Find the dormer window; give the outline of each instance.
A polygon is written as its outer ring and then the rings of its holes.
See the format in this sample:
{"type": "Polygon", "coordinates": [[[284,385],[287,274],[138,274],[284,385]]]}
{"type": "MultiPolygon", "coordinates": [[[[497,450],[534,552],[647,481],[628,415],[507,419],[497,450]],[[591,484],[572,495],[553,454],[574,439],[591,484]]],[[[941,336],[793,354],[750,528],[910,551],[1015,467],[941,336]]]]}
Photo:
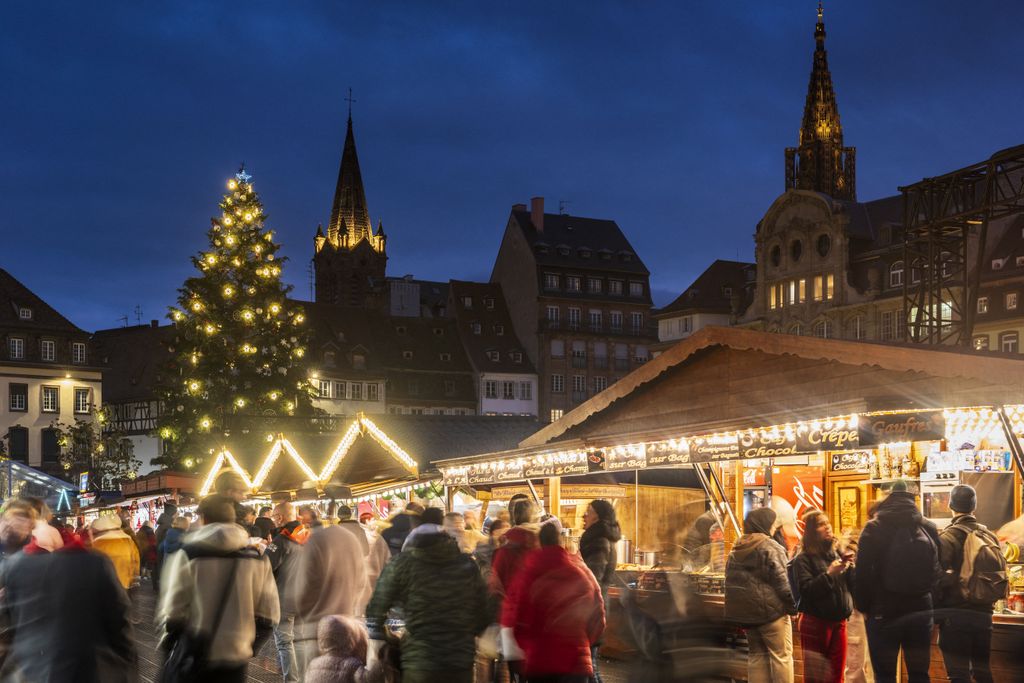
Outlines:
{"type": "Polygon", "coordinates": [[[33,316],[32,309],[27,307],[19,307],[19,320],[32,320],[33,316]]]}
{"type": "Polygon", "coordinates": [[[354,370],[364,370],[366,365],[366,356],[363,354],[353,354],[352,359],[352,366],[354,370]]]}
{"type": "Polygon", "coordinates": [[[495,307],[495,299],[492,297],[488,297],[484,299],[485,308],[492,311],[495,307]]]}
{"type": "Polygon", "coordinates": [[[588,259],[592,257],[592,251],[588,248],[581,248],[578,253],[581,258],[588,259]]]}
{"type": "Polygon", "coordinates": [[[556,248],[560,256],[568,256],[570,253],[570,248],[566,245],[560,245],[556,248]]]}
{"type": "Polygon", "coordinates": [[[1002,269],[1006,259],[993,259],[992,264],[992,270],[1000,270],[1002,269]]]}
{"type": "Polygon", "coordinates": [[[626,251],[622,251],[620,254],[620,259],[624,262],[628,262],[632,261],[633,255],[631,252],[626,251]]]}
{"type": "Polygon", "coordinates": [[[473,307],[473,301],[471,296],[462,296],[462,303],[465,308],[471,310],[473,307]]]}
{"type": "Polygon", "coordinates": [[[517,363],[518,364],[522,363],[522,352],[511,352],[510,356],[513,363],[517,363]]]}
{"type": "Polygon", "coordinates": [[[480,335],[482,331],[482,325],[478,322],[472,322],[470,325],[472,333],[475,335],[480,335]]]}
{"type": "Polygon", "coordinates": [[[494,331],[495,335],[499,336],[503,336],[504,334],[504,326],[500,324],[496,324],[495,326],[494,324],[494,331]]]}
{"type": "Polygon", "coordinates": [[[453,359],[451,353],[445,352],[439,354],[440,358],[440,360],[445,362],[449,362],[453,359]]]}
{"type": "Polygon", "coordinates": [[[599,250],[599,255],[602,260],[611,260],[613,255],[611,251],[606,249],[599,250]]]}
{"type": "Polygon", "coordinates": [[[733,290],[731,286],[723,286],[722,289],[722,295],[725,297],[731,297],[733,292],[733,290]]]}
{"type": "Polygon", "coordinates": [[[404,326],[396,326],[395,330],[397,335],[403,336],[407,333],[407,328],[404,326]]]}
{"type": "Polygon", "coordinates": [[[413,357],[413,351],[407,350],[406,350],[402,352],[403,359],[407,360],[411,360],[413,357]]]}
{"type": "Polygon", "coordinates": [[[336,363],[335,358],[335,352],[330,351],[323,353],[323,360],[325,365],[329,367],[334,367],[336,363]]]}
{"type": "Polygon", "coordinates": [[[496,350],[488,350],[486,353],[488,359],[494,362],[500,362],[500,352],[496,350]]]}
{"type": "Polygon", "coordinates": [[[549,253],[549,246],[544,243],[538,243],[533,246],[538,254],[545,254],[549,253]]]}

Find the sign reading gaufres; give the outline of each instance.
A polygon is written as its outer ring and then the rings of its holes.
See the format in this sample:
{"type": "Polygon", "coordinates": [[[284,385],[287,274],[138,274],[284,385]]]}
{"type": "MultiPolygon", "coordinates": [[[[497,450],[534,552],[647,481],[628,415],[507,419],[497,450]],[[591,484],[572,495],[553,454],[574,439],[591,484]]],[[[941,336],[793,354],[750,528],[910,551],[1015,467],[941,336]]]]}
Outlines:
{"type": "Polygon", "coordinates": [[[945,420],[942,411],[929,411],[927,412],[888,414],[861,417],[859,425],[859,444],[862,446],[896,442],[931,441],[945,439],[945,420]]]}

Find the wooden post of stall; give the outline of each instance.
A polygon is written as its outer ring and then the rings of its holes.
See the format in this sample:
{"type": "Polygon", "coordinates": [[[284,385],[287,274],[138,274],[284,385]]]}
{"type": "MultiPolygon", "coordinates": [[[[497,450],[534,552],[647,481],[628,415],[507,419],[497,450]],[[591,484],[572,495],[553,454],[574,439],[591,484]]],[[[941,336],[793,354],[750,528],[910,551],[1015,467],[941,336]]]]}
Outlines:
{"type": "Polygon", "coordinates": [[[445,489],[446,512],[454,512],[454,498],[456,490],[456,487],[446,486],[445,489]]]}
{"type": "Polygon", "coordinates": [[[733,461],[734,471],[734,487],[732,492],[733,497],[730,503],[742,529],[744,518],[744,463],[741,459],[733,461]]]}
{"type": "Polygon", "coordinates": [[[561,497],[561,482],[560,477],[551,477],[547,479],[547,496],[545,501],[547,512],[560,519],[561,497]]]}

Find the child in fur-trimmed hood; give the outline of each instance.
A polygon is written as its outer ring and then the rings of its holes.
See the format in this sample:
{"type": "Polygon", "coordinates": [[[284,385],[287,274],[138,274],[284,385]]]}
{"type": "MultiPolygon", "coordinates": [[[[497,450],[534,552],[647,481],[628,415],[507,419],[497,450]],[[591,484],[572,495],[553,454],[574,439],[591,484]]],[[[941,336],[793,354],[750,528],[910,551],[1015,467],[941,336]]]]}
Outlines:
{"type": "Polygon", "coordinates": [[[317,631],[318,646],[321,654],[310,662],[305,678],[305,683],[380,683],[384,680],[383,669],[378,661],[367,668],[368,638],[366,628],[355,619],[341,615],[329,615],[320,620],[317,631]]]}

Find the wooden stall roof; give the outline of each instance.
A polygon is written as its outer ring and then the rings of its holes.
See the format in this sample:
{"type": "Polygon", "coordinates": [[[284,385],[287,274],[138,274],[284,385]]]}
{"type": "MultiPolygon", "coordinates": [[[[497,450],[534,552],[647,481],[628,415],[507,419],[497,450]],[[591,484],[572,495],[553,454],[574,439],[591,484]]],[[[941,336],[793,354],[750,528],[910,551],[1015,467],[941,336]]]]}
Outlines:
{"type": "Polygon", "coordinates": [[[755,426],[759,422],[774,424],[788,419],[821,417],[882,408],[939,407],[957,405],[990,405],[996,402],[1024,402],[1024,358],[1016,355],[974,352],[955,348],[823,339],[734,328],[710,326],[673,346],[626,377],[520,443],[520,448],[535,448],[556,441],[581,438],[589,441],[596,431],[605,437],[615,432],[654,432],[660,427],[672,428],[713,429],[731,423],[733,427],[755,426]],[[703,413],[685,410],[703,402],[703,413]],[[716,414],[711,399],[719,400],[720,414],[716,414]],[[636,404],[640,395],[647,399],[643,406],[636,404]],[[741,417],[749,419],[746,424],[735,424],[741,417]]]}

